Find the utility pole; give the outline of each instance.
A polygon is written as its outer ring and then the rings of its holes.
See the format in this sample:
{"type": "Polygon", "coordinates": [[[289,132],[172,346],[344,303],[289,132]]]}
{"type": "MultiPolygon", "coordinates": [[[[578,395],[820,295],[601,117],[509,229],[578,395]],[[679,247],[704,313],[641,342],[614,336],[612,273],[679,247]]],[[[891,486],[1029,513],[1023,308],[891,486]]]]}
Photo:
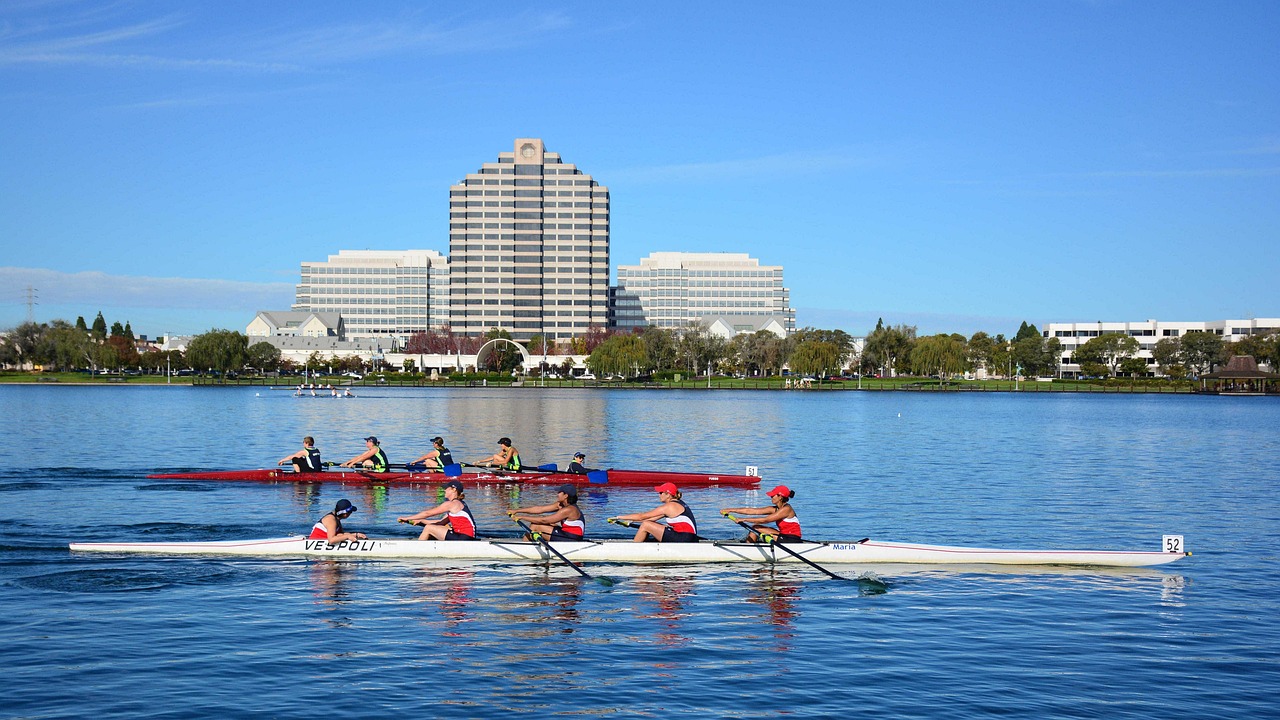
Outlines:
{"type": "Polygon", "coordinates": [[[25,288],[25,301],[27,308],[27,323],[34,323],[34,306],[38,304],[37,300],[38,296],[37,289],[30,285],[25,288]]]}

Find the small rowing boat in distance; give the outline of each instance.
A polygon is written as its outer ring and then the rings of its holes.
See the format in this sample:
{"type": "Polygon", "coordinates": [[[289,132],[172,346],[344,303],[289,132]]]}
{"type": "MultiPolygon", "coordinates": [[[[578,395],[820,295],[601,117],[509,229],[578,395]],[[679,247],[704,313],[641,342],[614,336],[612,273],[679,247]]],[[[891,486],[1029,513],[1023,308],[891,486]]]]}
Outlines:
{"type": "MultiPolygon", "coordinates": [[[[300,536],[274,539],[205,542],[71,543],[72,552],[139,553],[170,555],[213,555],[364,559],[406,559],[492,562],[551,561],[551,555],[541,543],[520,540],[490,539],[475,541],[424,541],[400,539],[370,539],[333,544],[300,536]]],[[[1164,551],[1065,550],[1018,550],[930,545],[866,540],[828,543],[798,542],[787,545],[792,551],[816,564],[889,564],[1143,567],[1167,564],[1191,554],[1182,549],[1181,536],[1164,536],[1164,551]]],[[[802,560],[766,544],[742,542],[638,543],[622,540],[553,543],[556,549],[567,561],[636,564],[798,563],[802,560]]]]}
{"type": "Polygon", "coordinates": [[[458,475],[449,473],[401,470],[385,472],[345,469],[311,473],[300,473],[281,468],[264,469],[187,472],[148,475],[147,479],[221,481],[371,484],[428,484],[444,482],[446,478],[457,478],[465,484],[512,484],[551,485],[572,484],[582,487],[650,487],[670,482],[682,488],[718,486],[737,487],[757,487],[760,481],[759,475],[743,475],[610,469],[593,471],[586,475],[540,470],[513,472],[486,470],[458,475]]]}

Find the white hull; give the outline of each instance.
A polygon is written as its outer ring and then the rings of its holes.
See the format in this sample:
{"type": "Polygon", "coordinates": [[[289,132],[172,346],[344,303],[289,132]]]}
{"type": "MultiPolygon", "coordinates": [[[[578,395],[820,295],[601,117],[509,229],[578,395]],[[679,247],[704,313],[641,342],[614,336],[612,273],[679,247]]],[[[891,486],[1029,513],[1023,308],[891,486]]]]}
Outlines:
{"type": "MultiPolygon", "coordinates": [[[[448,541],[390,540],[371,539],[330,545],[327,541],[296,537],[245,541],[116,543],[72,543],[69,549],[82,552],[308,557],[379,559],[416,559],[482,561],[547,561],[557,559],[540,544],[516,540],[448,541]]],[[[1179,552],[1030,550],[1010,550],[865,541],[851,542],[791,544],[787,546],[817,564],[869,564],[874,563],[929,564],[1070,565],[1075,566],[1145,567],[1173,562],[1190,553],[1179,552]]],[[[596,542],[556,542],[553,547],[573,562],[668,564],[672,563],[801,563],[787,552],[764,545],[737,542],[668,544],[608,540],[596,542]]]]}

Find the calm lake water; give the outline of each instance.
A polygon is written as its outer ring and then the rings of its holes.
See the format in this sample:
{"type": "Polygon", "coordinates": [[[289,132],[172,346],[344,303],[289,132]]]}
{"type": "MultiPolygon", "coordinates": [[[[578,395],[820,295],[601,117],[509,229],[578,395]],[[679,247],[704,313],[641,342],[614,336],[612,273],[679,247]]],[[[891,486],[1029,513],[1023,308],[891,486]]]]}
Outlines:
{"type": "MultiPolygon", "coordinates": [[[[268,389],[27,387],[0,387],[0,631],[0,661],[12,678],[1,716],[18,718],[413,717],[507,718],[517,714],[642,717],[878,717],[1275,718],[1279,666],[1280,405],[1275,399],[1219,397],[597,390],[366,389],[358,399],[300,398],[268,389]],[[327,460],[345,460],[363,450],[362,436],[377,434],[394,462],[418,456],[441,433],[460,460],[492,454],[498,436],[512,436],[527,463],[565,462],[580,449],[594,466],[738,472],[754,464],[765,478],[761,491],[716,488],[686,492],[707,536],[731,538],[737,529],[715,513],[723,505],[767,504],[763,491],[780,482],[792,486],[807,535],[820,540],[874,539],[1021,548],[1158,549],[1161,534],[1182,534],[1195,556],[1161,568],[1135,570],[963,567],[881,568],[888,592],[874,595],[802,567],[599,567],[620,582],[606,589],[558,566],[71,555],[69,541],[262,538],[302,533],[342,496],[361,507],[348,525],[376,536],[408,536],[394,518],[435,503],[435,488],[152,481],[143,476],[161,469],[266,467],[296,449],[303,434],[314,435],[327,460]]],[[[515,531],[502,513],[512,504],[551,501],[548,490],[475,487],[467,497],[489,535],[515,531]]],[[[587,490],[581,499],[596,536],[617,535],[603,517],[653,507],[657,497],[646,489],[587,490]]]]}

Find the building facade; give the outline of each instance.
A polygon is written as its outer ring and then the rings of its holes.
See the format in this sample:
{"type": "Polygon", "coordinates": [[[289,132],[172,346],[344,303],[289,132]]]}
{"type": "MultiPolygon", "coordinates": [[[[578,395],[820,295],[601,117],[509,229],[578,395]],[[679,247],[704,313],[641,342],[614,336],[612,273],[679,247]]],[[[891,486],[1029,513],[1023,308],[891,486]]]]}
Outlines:
{"type": "Polygon", "coordinates": [[[322,262],[303,262],[292,311],[340,315],[346,337],[351,339],[372,338],[389,340],[392,346],[401,345],[414,333],[440,327],[449,321],[449,262],[442,254],[432,250],[374,251],[344,250],[322,262]]]}
{"type": "Polygon", "coordinates": [[[486,163],[450,189],[449,252],[450,256],[449,321],[455,332],[474,336],[496,327],[507,330],[518,341],[526,341],[537,335],[560,339],[581,335],[592,325],[605,326],[608,308],[610,200],[608,189],[555,153],[548,152],[539,138],[516,138],[512,152],[500,152],[496,162],[486,163]]]}
{"type": "Polygon", "coordinates": [[[795,310],[789,306],[789,290],[784,286],[782,266],[762,266],[757,259],[738,253],[702,253],[656,252],[641,260],[639,265],[620,265],[617,270],[617,285],[612,294],[612,325],[622,331],[650,325],[669,328],[684,327],[710,316],[779,316],[788,334],[795,330],[795,310]]]}
{"type": "Polygon", "coordinates": [[[1280,318],[1258,318],[1246,320],[1235,320],[1176,322],[1149,320],[1138,322],[1110,322],[1048,323],[1041,332],[1045,338],[1057,338],[1061,344],[1062,353],[1060,370],[1063,376],[1078,376],[1081,368],[1074,358],[1075,350],[1093,338],[1104,334],[1119,333],[1135,338],[1139,344],[1139,350],[1136,356],[1145,360],[1152,374],[1161,374],[1152,353],[1157,342],[1164,338],[1179,337],[1191,331],[1209,332],[1221,336],[1225,343],[1237,342],[1250,335],[1260,335],[1280,330],[1280,318]]]}

